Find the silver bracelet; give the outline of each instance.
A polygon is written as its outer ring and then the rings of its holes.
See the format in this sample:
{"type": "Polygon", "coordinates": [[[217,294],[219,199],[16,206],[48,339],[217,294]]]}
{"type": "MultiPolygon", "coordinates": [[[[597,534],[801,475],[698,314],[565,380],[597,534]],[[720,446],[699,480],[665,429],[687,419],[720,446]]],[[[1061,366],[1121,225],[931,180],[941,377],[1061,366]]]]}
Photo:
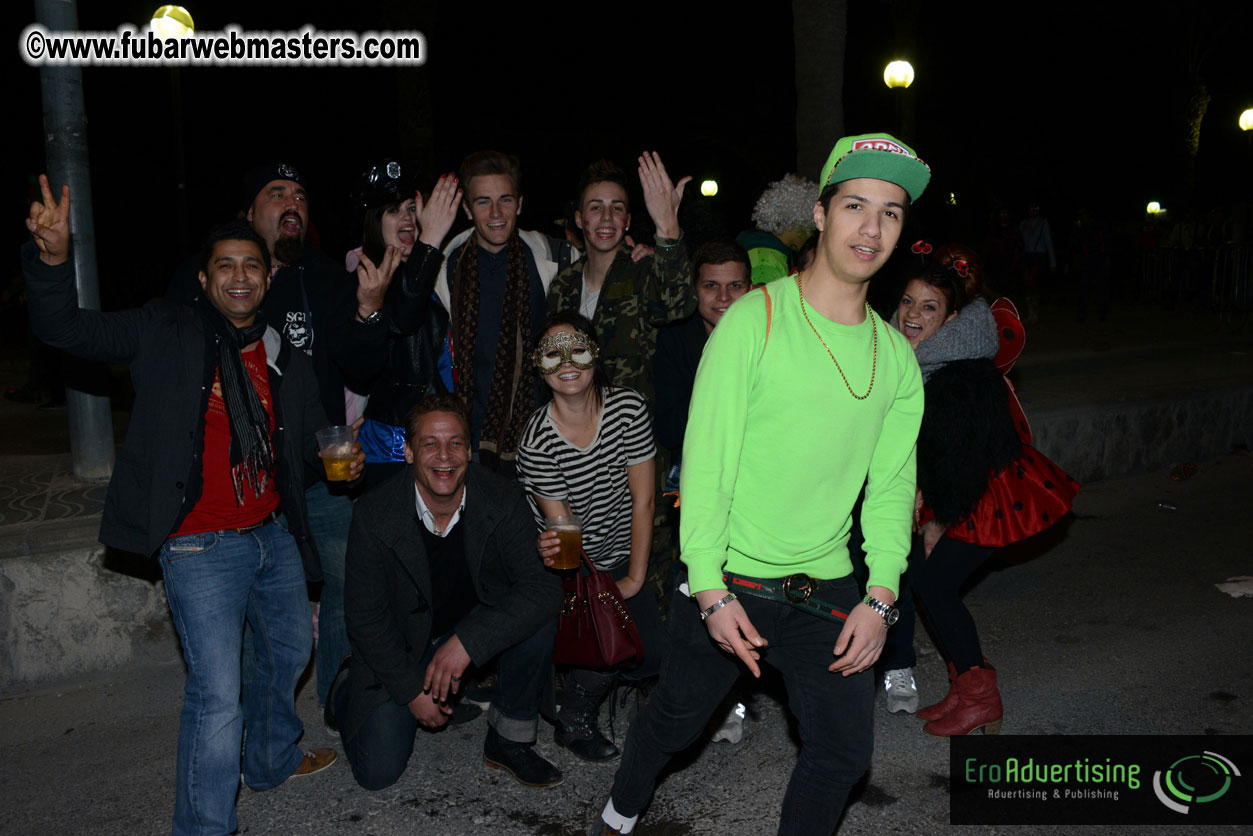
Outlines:
{"type": "Polygon", "coordinates": [[[728,592],[728,594],[716,602],[708,608],[700,612],[700,618],[702,622],[714,613],[727,605],[733,601],[737,600],[737,596],[733,592],[728,592]]]}

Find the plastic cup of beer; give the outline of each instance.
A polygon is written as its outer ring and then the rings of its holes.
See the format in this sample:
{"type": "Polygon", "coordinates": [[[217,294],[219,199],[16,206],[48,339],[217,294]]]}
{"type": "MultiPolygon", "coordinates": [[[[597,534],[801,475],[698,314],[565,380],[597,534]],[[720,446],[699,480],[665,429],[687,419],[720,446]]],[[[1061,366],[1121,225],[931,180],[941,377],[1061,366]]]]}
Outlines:
{"type": "Polygon", "coordinates": [[[328,481],[348,481],[351,477],[350,468],[355,455],[355,445],[352,428],[347,426],[335,426],[320,430],[315,433],[328,481]]]}
{"type": "Polygon", "coordinates": [[[579,569],[582,546],[582,534],[580,521],[573,515],[560,515],[553,517],[547,517],[546,522],[547,529],[557,533],[560,543],[560,552],[553,560],[552,568],[562,570],[579,569]]]}

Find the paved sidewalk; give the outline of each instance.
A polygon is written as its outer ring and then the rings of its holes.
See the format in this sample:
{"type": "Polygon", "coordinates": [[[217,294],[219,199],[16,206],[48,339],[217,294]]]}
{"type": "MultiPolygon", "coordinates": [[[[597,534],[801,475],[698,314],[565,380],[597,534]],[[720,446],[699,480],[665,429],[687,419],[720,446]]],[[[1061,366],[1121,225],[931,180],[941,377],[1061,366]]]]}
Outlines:
{"type": "MultiPolygon", "coordinates": [[[[1004,734],[1253,734],[1253,674],[1247,637],[1253,634],[1253,599],[1228,597],[1213,585],[1235,575],[1252,575],[1244,520],[1253,504],[1253,457],[1241,453],[1199,462],[1196,476],[1179,483],[1160,473],[1090,485],[1079,497],[1074,517],[1040,539],[1007,550],[966,597],[980,628],[985,651],[999,668],[1005,706],[1004,734]]],[[[0,699],[0,794],[6,799],[3,832],[70,836],[167,833],[173,804],[174,752],[183,673],[179,663],[120,670],[106,677],[0,699]]],[[[480,764],[485,721],[420,738],[407,772],[394,787],[373,794],[356,787],[346,762],[264,793],[240,790],[240,833],[462,836],[479,833],[580,835],[607,792],[615,766],[583,764],[552,744],[550,726],[541,723],[540,750],[566,772],[566,783],[550,791],[528,790],[480,764]]],[[[768,683],[740,746],[710,744],[690,754],[687,766],[663,781],[640,834],[748,836],[774,833],[784,786],[796,754],[785,709],[768,683]]],[[[842,834],[1057,834],[1058,828],[1022,826],[948,828],[948,741],[925,735],[917,718],[876,711],[876,747],[871,773],[846,812],[842,834]]],[[[946,682],[943,665],[920,628],[915,639],[922,655],[916,669],[924,703],[939,698],[946,682]]],[[[310,686],[298,698],[308,746],[339,745],[320,725],[310,686]]],[[[1135,832],[1175,835],[1239,831],[1180,826],[1135,828],[1135,832]]],[[[1109,828],[1067,827],[1065,833],[1104,834],[1109,828]]],[[[619,719],[616,738],[621,741],[627,724],[619,719]]]]}
{"type": "MultiPolygon", "coordinates": [[[[1230,576],[1253,575],[1244,523],[1253,504],[1253,463],[1248,454],[1250,410],[1238,406],[1253,393],[1253,329],[1218,329],[1209,315],[1144,306],[1119,310],[1111,324],[1080,326],[1053,310],[1028,331],[1027,350],[1013,376],[1042,448],[1068,467],[1093,467],[1106,478],[1081,492],[1074,517],[1026,544],[1007,550],[967,597],[990,655],[1002,672],[1009,734],[1179,733],[1251,734],[1253,599],[1231,599],[1212,586],[1230,576]],[[1171,464],[1196,463],[1197,475],[1179,483],[1166,476],[1171,464]],[[1120,465],[1138,477],[1110,479],[1120,465]],[[1245,450],[1223,456],[1233,443],[1245,450]]],[[[65,632],[23,653],[43,652],[52,668],[112,630],[116,655],[76,661],[69,669],[108,672],[50,687],[0,687],[0,788],[7,805],[0,832],[66,834],[167,833],[173,798],[174,753],[183,671],[150,561],[101,551],[94,540],[104,488],[72,479],[65,414],[0,400],[0,600],[12,600],[11,567],[27,572],[22,612],[38,614],[40,630],[65,632]],[[65,602],[74,591],[85,605],[73,611],[65,602]]],[[[376,794],[357,789],[345,762],[267,793],[240,792],[241,833],[463,834],[472,832],[578,834],[603,798],[614,767],[582,764],[554,746],[545,725],[540,748],[568,773],[565,786],[547,793],[526,790],[479,764],[483,721],[433,737],[423,734],[409,770],[398,786],[376,794]]],[[[709,745],[663,784],[641,833],[771,834],[794,751],[785,708],[767,689],[741,746],[709,745]]],[[[947,743],[924,735],[916,719],[880,714],[873,772],[845,818],[845,833],[932,833],[947,823],[947,743]]],[[[924,701],[941,696],[944,670],[921,629],[919,679],[924,701]]],[[[298,695],[309,746],[338,745],[320,726],[311,686],[298,695]]],[[[0,602],[0,658],[31,628],[0,602]]],[[[0,389],[21,384],[25,370],[10,356],[0,355],[0,389]]],[[[1009,826],[972,833],[1055,833],[1055,829],[1009,826]]],[[[114,413],[119,441],[127,415],[114,413]]]]}

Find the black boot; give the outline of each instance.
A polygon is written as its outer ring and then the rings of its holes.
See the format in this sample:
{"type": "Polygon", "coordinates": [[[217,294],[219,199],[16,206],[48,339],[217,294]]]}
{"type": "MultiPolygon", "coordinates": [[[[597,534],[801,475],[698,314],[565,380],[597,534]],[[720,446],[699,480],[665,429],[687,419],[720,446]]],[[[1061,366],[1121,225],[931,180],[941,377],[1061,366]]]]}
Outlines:
{"type": "Polygon", "coordinates": [[[619,757],[620,751],[600,730],[598,724],[599,706],[615,681],[617,675],[577,669],[568,676],[557,724],[554,729],[554,741],[584,760],[595,762],[607,761],[619,757]]]}
{"type": "Polygon", "coordinates": [[[489,727],[484,746],[484,764],[490,768],[508,771],[520,783],[531,788],[547,788],[556,786],[562,783],[563,777],[560,770],[537,753],[533,743],[521,743],[507,740],[499,736],[494,727],[489,727]]]}

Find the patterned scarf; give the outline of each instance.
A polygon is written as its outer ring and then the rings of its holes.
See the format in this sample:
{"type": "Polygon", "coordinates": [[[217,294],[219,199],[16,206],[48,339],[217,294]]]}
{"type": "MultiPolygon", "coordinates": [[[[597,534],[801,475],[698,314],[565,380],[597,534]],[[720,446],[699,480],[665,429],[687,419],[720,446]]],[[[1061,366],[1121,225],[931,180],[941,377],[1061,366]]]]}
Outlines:
{"type": "Polygon", "coordinates": [[[267,327],[262,321],[242,329],[235,328],[202,294],[195,301],[208,333],[212,334],[218,351],[207,356],[207,379],[212,380],[214,366],[218,368],[223,400],[231,436],[229,462],[237,503],[242,506],[245,481],[256,496],[261,496],[274,472],[275,460],[269,428],[269,417],[244,367],[241,354],[243,348],[262,338],[267,327]]]}
{"type": "MultiPolygon", "coordinates": [[[[501,328],[497,337],[494,369],[487,400],[487,408],[479,445],[480,462],[498,471],[502,462],[512,461],[526,420],[532,410],[533,392],[523,366],[531,344],[530,278],[524,246],[516,232],[508,240],[507,282],[501,318],[501,328]]],[[[455,392],[472,411],[474,402],[474,361],[480,298],[480,282],[478,270],[478,234],[473,232],[463,247],[455,268],[452,292],[452,331],[459,369],[455,392]]]]}

